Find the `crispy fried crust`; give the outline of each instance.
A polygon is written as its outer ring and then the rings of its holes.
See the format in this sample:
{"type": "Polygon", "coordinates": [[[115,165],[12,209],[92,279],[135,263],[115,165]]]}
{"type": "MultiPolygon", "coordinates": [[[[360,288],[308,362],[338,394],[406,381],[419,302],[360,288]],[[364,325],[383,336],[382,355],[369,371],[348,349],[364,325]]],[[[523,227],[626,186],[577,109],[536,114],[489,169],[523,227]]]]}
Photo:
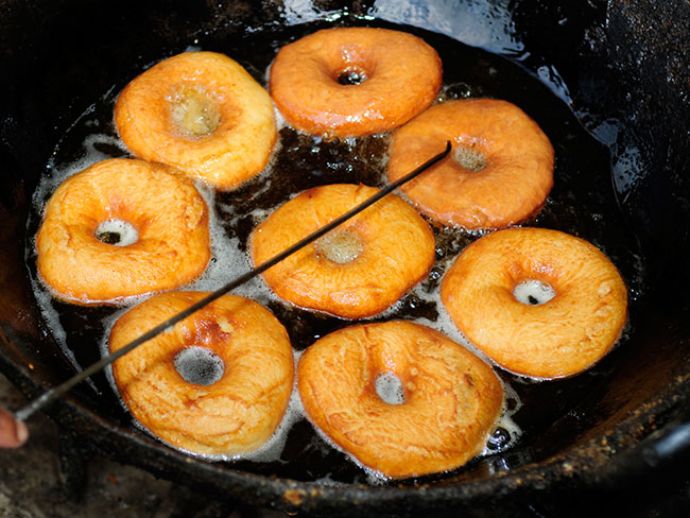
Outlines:
{"type": "Polygon", "coordinates": [[[376,28],[336,28],[318,31],[280,49],[272,65],[269,83],[271,94],[281,112],[292,126],[311,134],[334,136],[359,136],[388,131],[403,124],[430,105],[440,89],[442,78],[442,63],[435,50],[418,37],[402,32],[376,28]],[[338,82],[339,74],[354,69],[367,77],[360,85],[343,85],[338,82]]]}
{"type": "Polygon", "coordinates": [[[298,387],[305,410],[311,422],[340,447],[365,466],[394,478],[403,478],[450,470],[459,467],[481,452],[502,408],[503,394],[502,384],[489,366],[465,349],[434,329],[404,321],[393,321],[380,324],[357,325],[334,332],[313,344],[301,357],[298,367],[298,387]],[[395,374],[404,386],[405,403],[398,405],[387,404],[378,397],[375,387],[376,377],[387,372],[395,374]]]}
{"type": "MultiPolygon", "coordinates": [[[[291,346],[286,330],[270,312],[257,303],[242,297],[226,295],[176,325],[172,330],[161,335],[115,362],[113,366],[113,375],[121,396],[135,418],[152,433],[170,445],[195,453],[217,455],[236,455],[254,451],[272,436],[285,413],[293,386],[294,366],[291,346]],[[223,377],[213,385],[204,386],[188,383],[178,374],[173,362],[176,354],[189,345],[208,348],[223,360],[225,368],[223,377]]],[[[201,292],[173,292],[153,297],[124,314],[114,325],[109,338],[110,351],[117,350],[155,325],[196,302],[208,293],[201,292]]]]}
{"type": "Polygon", "coordinates": [[[504,101],[488,99],[473,99],[448,102],[433,106],[393,134],[387,171],[390,182],[396,180],[442,150],[449,139],[453,144],[454,152],[436,167],[402,187],[403,191],[423,213],[442,225],[455,225],[473,230],[502,228],[522,221],[536,214],[542,207],[553,185],[554,151],[548,138],[534,121],[515,105],[504,101]],[[475,171],[462,167],[455,157],[457,152],[469,151],[481,154],[484,159],[483,167],[475,171]]]}
{"type": "Polygon", "coordinates": [[[464,250],[442,280],[441,298],[456,325],[472,342],[505,369],[522,375],[544,378],[555,378],[573,375],[587,369],[606,354],[620,337],[627,315],[627,294],[624,282],[613,263],[601,252],[588,242],[558,231],[536,228],[514,228],[493,233],[476,241],[464,250]],[[547,283],[555,290],[555,298],[543,304],[531,305],[518,302],[513,295],[514,287],[525,280],[535,280],[547,283]]]}
{"type": "Polygon", "coordinates": [[[57,297],[76,304],[101,304],[115,303],[126,297],[173,289],[190,282],[203,273],[210,258],[209,216],[206,204],[190,180],[172,173],[166,166],[129,159],[112,159],[97,163],[64,181],[48,201],[36,241],[38,274],[57,297]],[[130,223],[138,232],[138,241],[128,246],[116,246],[102,242],[95,235],[100,224],[109,219],[119,219],[130,223]]]}
{"type": "MultiPolygon", "coordinates": [[[[307,246],[262,274],[266,282],[277,295],[299,306],[351,319],[361,318],[377,314],[394,303],[428,273],[434,262],[434,236],[429,226],[412,207],[397,197],[390,195],[332,232],[332,234],[344,233],[358,241],[360,253],[351,261],[343,263],[333,262],[323,252],[323,241],[307,246]]],[[[335,184],[305,191],[279,208],[253,231],[250,246],[253,263],[257,266],[292,245],[302,238],[338,217],[376,192],[374,188],[361,185],[335,184]]]]}
{"type": "Polygon", "coordinates": [[[115,121],[120,137],[135,155],[144,159],[170,165],[221,190],[231,190],[261,172],[266,166],[277,137],[273,105],[268,93],[235,61],[221,54],[210,52],[186,52],[162,61],[131,81],[119,95],[115,108],[115,121]],[[209,135],[192,137],[179,133],[174,124],[172,101],[181,89],[197,89],[203,91],[218,112],[219,124],[209,135]]]}

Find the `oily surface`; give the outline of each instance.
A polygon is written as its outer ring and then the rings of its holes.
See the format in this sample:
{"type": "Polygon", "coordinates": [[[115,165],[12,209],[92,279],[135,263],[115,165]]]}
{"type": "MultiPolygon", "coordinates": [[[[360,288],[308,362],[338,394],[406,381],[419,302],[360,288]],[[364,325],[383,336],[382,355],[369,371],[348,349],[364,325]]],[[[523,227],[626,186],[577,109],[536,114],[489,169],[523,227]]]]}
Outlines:
{"type": "Polygon", "coordinates": [[[483,155],[485,163],[478,171],[469,170],[459,164],[452,154],[431,170],[401,188],[421,211],[439,223],[447,225],[458,225],[468,229],[490,229],[504,227],[521,221],[535,214],[545,202],[553,184],[554,151],[549,140],[536,123],[519,108],[508,102],[490,99],[472,99],[447,102],[433,106],[394,133],[391,144],[387,173],[390,181],[396,180],[444,148],[446,141],[452,141],[454,152],[470,150],[483,155]]]}
{"type": "Polygon", "coordinates": [[[308,417],[322,432],[361,463],[390,477],[401,478],[449,470],[460,466],[481,452],[501,409],[503,394],[501,383],[490,367],[465,349],[435,330],[405,321],[392,321],[387,323],[352,326],[333,333],[316,342],[301,357],[298,368],[298,388],[308,417]],[[389,405],[378,397],[375,387],[376,378],[383,373],[394,373],[403,384],[405,401],[402,405],[389,405]]]}
{"type": "Polygon", "coordinates": [[[171,174],[171,170],[164,166],[131,159],[111,159],[97,163],[63,182],[47,203],[42,224],[36,238],[38,273],[57,297],[79,304],[109,303],[131,296],[172,289],[190,282],[203,273],[210,258],[208,218],[208,210],[204,201],[190,180],[171,174]],[[125,220],[138,231],[138,240],[129,246],[117,246],[102,242],[95,235],[100,224],[111,219],[125,220]]]}
{"type": "Polygon", "coordinates": [[[171,165],[222,190],[232,189],[261,172],[266,165],[277,136],[272,102],[267,92],[235,61],[221,54],[210,52],[187,52],[162,61],[130,82],[120,94],[115,107],[115,120],[120,137],[135,155],[144,159],[171,165]],[[173,111],[180,107],[173,102],[177,96],[187,94],[191,91],[204,96],[218,118],[209,135],[191,136],[181,131],[176,125],[173,111]]]}
{"type": "Polygon", "coordinates": [[[501,366],[512,372],[529,376],[551,378],[573,375],[589,367],[605,355],[619,338],[627,317],[627,291],[619,272],[607,257],[588,242],[561,232],[537,228],[514,228],[493,233],[478,240],[464,250],[445,276],[441,288],[442,300],[456,325],[471,341],[501,366]],[[541,305],[528,305],[517,301],[513,295],[514,286],[526,280],[536,280],[547,283],[556,291],[556,297],[541,305]]]}
{"type": "Polygon", "coordinates": [[[435,50],[421,39],[410,34],[379,28],[337,28],[318,31],[281,48],[271,68],[270,91],[280,111],[294,127],[312,134],[326,134],[330,136],[358,136],[387,131],[404,123],[430,105],[440,88],[442,77],[441,61],[435,50]],[[340,73],[354,71],[364,75],[365,81],[356,85],[343,85],[338,82],[340,73]]]}
{"type": "MultiPolygon", "coordinates": [[[[172,446],[196,453],[234,455],[253,451],[269,439],[282,419],[292,391],[294,366],[290,342],[285,329],[271,313],[258,304],[246,298],[226,295],[178,324],[170,331],[161,335],[117,361],[113,366],[113,374],[121,396],[136,419],[151,432],[172,446]],[[176,355],[190,345],[209,349],[224,361],[224,373],[221,379],[212,385],[205,386],[188,383],[178,374],[173,362],[176,355]]],[[[205,292],[173,292],[154,297],[130,310],[117,321],[110,334],[109,347],[111,352],[117,350],[158,323],[184,309],[205,296],[205,292]]]]}
{"type": "MultiPolygon", "coordinates": [[[[631,251],[638,250],[630,235],[620,230],[626,226],[611,191],[610,158],[606,149],[589,137],[567,107],[534,76],[504,58],[465,46],[443,36],[406,27],[397,28],[419,35],[439,52],[445,64],[442,98],[489,97],[509,100],[533,116],[552,141],[557,153],[556,185],[539,217],[539,226],[560,229],[580,236],[603,247],[630,284],[631,304],[640,299],[638,266],[631,251]]],[[[270,171],[237,191],[216,194],[215,210],[229,238],[238,238],[240,251],[244,251],[249,234],[268,212],[304,190],[325,183],[360,183],[381,185],[389,138],[380,136],[331,141],[314,139],[287,126],[281,130],[281,143],[270,171]],[[232,212],[223,212],[224,206],[232,207],[232,212]]],[[[443,484],[475,480],[495,466],[513,466],[540,460],[570,445],[584,425],[579,414],[574,419],[570,410],[586,401],[597,401],[601,392],[618,379],[610,373],[638,342],[626,339],[604,360],[582,375],[549,383],[519,384],[503,370],[498,375],[513,385],[523,403],[514,420],[525,432],[518,441],[512,441],[495,455],[479,459],[465,468],[443,477],[443,484]]],[[[367,484],[367,473],[315,436],[311,425],[302,420],[294,425],[280,461],[268,462],[241,461],[216,465],[229,472],[251,473],[303,481],[334,480],[348,484],[367,484]]],[[[229,43],[225,34],[200,40],[199,46],[234,56],[259,82],[281,46],[332,23],[322,22],[277,28],[274,24],[229,43]]],[[[424,295],[433,293],[448,264],[474,238],[452,227],[437,232],[438,261],[425,280],[386,313],[386,318],[424,319],[430,325],[442,331],[450,326],[434,294],[432,302],[424,295]],[[444,318],[437,320],[437,308],[444,318]]],[[[114,96],[101,97],[106,87],[141,73],[141,61],[133,61],[85,100],[85,105],[96,101],[96,111],[77,122],[56,148],[56,163],[63,168],[82,156],[84,138],[96,131],[117,138],[111,125],[114,96]]],[[[87,309],[54,302],[67,335],[67,352],[73,352],[82,366],[101,358],[93,344],[103,339],[102,317],[112,314],[110,308],[87,309]]],[[[263,299],[289,329],[294,347],[302,350],[318,339],[348,323],[269,298],[263,299]]],[[[125,424],[130,419],[113,397],[105,376],[93,377],[102,393],[99,403],[104,413],[125,424]]],[[[152,49],[144,61],[161,59],[163,51],[152,49]]],[[[27,232],[27,242],[33,243],[37,222],[27,232]]],[[[121,150],[105,146],[98,148],[118,157],[121,150]]],[[[599,419],[596,409],[586,419],[599,419]]],[[[204,289],[218,287],[204,281],[204,289]]],[[[418,484],[414,479],[404,485],[418,484]]]]}
{"type": "MultiPolygon", "coordinates": [[[[386,309],[426,275],[434,262],[434,236],[427,223],[406,203],[394,195],[390,195],[336,229],[328,236],[304,248],[262,274],[270,288],[279,296],[299,306],[353,319],[374,315],[386,309]],[[324,255],[323,250],[333,236],[337,241],[340,232],[357,240],[359,254],[352,260],[345,263],[334,262],[324,255]]],[[[337,184],[307,190],[278,209],[254,230],[251,240],[251,254],[255,266],[264,262],[373,195],[377,189],[361,185],[337,184]]]]}

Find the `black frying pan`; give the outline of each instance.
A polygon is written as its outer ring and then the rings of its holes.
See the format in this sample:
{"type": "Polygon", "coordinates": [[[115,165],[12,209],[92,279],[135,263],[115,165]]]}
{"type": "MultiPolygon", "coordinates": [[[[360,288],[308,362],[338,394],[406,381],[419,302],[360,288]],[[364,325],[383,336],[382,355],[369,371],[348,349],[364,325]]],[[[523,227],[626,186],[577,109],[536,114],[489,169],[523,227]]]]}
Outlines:
{"type": "MultiPolygon", "coordinates": [[[[33,297],[25,255],[26,220],[31,212],[31,195],[55,145],[78,115],[115,85],[121,85],[150,62],[184,49],[198,38],[205,46],[223,46],[260,80],[264,69],[251,69],[253,49],[244,45],[248,27],[291,33],[291,24],[317,19],[312,26],[401,23],[443,47],[450,36],[508,57],[508,61],[469,48],[462,51],[468,70],[483,59],[499,67],[499,77],[517,77],[526,70],[540,81],[538,96],[505,90],[505,96],[524,96],[527,111],[556,132],[560,121],[574,121],[573,135],[588,132],[585,149],[590,151],[592,189],[583,191],[599,199],[606,219],[601,228],[613,229],[644,264],[644,276],[634,283],[630,338],[591,374],[552,384],[552,392],[565,395],[561,405],[551,396],[547,409],[524,420],[530,430],[519,444],[453,474],[380,487],[354,482],[338,486],[315,485],[304,472],[271,477],[270,470],[246,464],[215,464],[188,458],[133,429],[108,394],[85,385],[47,411],[64,428],[115,459],[222,496],[261,505],[323,513],[365,511],[400,514],[422,509],[442,511],[519,510],[533,508],[547,489],[565,501],[577,494],[611,495],[675,470],[690,450],[687,425],[690,421],[690,267],[690,192],[688,142],[690,99],[688,84],[690,5],[682,0],[659,3],[648,0],[552,4],[546,1],[482,2],[320,2],[306,9],[298,2],[157,2],[143,6],[132,1],[103,5],[67,0],[48,2],[3,1],[0,22],[0,175],[1,268],[0,325],[0,368],[29,396],[70,376],[71,369],[40,319],[33,297]],[[561,96],[556,105],[546,97],[561,96]]],[[[447,74],[454,65],[445,59],[447,74]]],[[[503,84],[488,92],[502,92],[503,84]]]]}

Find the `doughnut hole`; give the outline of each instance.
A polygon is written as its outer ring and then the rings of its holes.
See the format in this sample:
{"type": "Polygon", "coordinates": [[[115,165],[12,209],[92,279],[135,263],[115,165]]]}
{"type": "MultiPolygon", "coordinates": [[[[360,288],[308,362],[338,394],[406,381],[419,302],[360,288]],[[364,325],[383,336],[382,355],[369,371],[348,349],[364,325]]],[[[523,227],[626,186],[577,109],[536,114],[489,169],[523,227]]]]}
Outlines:
{"type": "Polygon", "coordinates": [[[414,405],[418,402],[415,393],[418,388],[418,378],[419,372],[414,358],[407,349],[394,340],[389,340],[373,344],[369,350],[370,362],[368,369],[368,398],[373,408],[396,407],[406,405],[414,405]]]}
{"type": "Polygon", "coordinates": [[[337,230],[330,232],[315,242],[315,248],[318,255],[336,264],[347,264],[353,262],[362,254],[364,247],[361,237],[352,229],[347,229],[343,230],[337,230]]]}
{"type": "Polygon", "coordinates": [[[222,359],[211,350],[205,347],[197,346],[190,346],[183,349],[175,355],[173,362],[175,369],[185,382],[196,385],[209,386],[218,382],[223,376],[225,369],[225,365],[222,359]]]}
{"type": "Polygon", "coordinates": [[[390,405],[400,405],[405,403],[405,393],[403,384],[400,378],[394,373],[389,371],[381,374],[375,379],[375,392],[382,401],[390,405]]]}
{"type": "Polygon", "coordinates": [[[95,231],[95,238],[106,244],[123,247],[131,245],[137,242],[139,238],[138,230],[132,224],[125,220],[112,218],[104,221],[99,225],[95,231]]]}
{"type": "Polygon", "coordinates": [[[359,49],[353,47],[341,49],[338,58],[334,60],[335,67],[331,69],[330,74],[331,78],[341,86],[358,86],[368,81],[373,75],[375,68],[374,63],[369,59],[363,55],[359,49]]]}
{"type": "Polygon", "coordinates": [[[195,139],[210,136],[219,127],[221,120],[220,107],[203,85],[195,85],[183,84],[175,87],[173,92],[168,99],[170,107],[170,115],[173,127],[177,133],[186,138],[195,139]]]}
{"type": "Polygon", "coordinates": [[[538,305],[545,304],[552,300],[556,295],[556,292],[552,285],[544,281],[533,279],[528,279],[516,284],[513,290],[513,297],[519,302],[528,305],[538,305]]]}
{"type": "Polygon", "coordinates": [[[358,67],[349,67],[342,70],[338,75],[336,80],[340,85],[347,86],[353,86],[361,84],[368,79],[367,74],[362,68],[358,67]]]}
{"type": "Polygon", "coordinates": [[[452,158],[459,166],[468,171],[474,173],[480,172],[487,167],[487,159],[486,154],[475,146],[461,144],[456,146],[452,154],[452,158]]]}

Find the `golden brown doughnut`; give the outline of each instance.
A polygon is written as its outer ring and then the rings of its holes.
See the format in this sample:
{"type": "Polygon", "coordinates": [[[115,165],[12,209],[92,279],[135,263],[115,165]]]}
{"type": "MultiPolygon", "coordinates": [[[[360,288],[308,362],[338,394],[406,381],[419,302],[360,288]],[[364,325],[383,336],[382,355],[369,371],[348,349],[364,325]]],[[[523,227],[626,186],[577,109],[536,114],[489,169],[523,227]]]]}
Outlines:
{"type": "Polygon", "coordinates": [[[120,94],[115,107],[115,121],[120,136],[132,153],[146,160],[167,164],[223,190],[231,190],[261,172],[267,163],[277,137],[273,105],[268,93],[235,61],[224,55],[211,52],[186,52],[162,61],[132,80],[120,94]]]}
{"type": "Polygon", "coordinates": [[[384,323],[352,326],[327,335],[308,348],[300,359],[298,366],[298,389],[307,415],[311,422],[337,445],[365,466],[394,478],[403,478],[450,470],[459,467],[481,452],[502,408],[503,396],[502,384],[489,366],[464,348],[433,329],[406,321],[392,321],[384,323]],[[394,374],[402,385],[404,403],[400,404],[387,403],[380,397],[376,386],[380,376],[394,374]]]}
{"type": "Polygon", "coordinates": [[[280,111],[292,126],[307,133],[340,137],[365,135],[388,131],[406,122],[431,104],[440,89],[442,78],[442,64],[435,50],[418,37],[402,32],[376,28],[332,28],[318,31],[281,48],[271,67],[269,84],[271,93],[280,111]],[[359,79],[361,83],[344,85],[341,81],[347,77],[359,79]]]}
{"type": "Polygon", "coordinates": [[[504,101],[489,99],[454,100],[433,106],[393,134],[387,171],[389,181],[396,180],[425,161],[430,156],[441,151],[449,139],[453,144],[453,153],[437,166],[402,187],[404,191],[418,209],[438,223],[445,225],[458,225],[470,230],[502,228],[522,221],[536,214],[543,205],[553,185],[554,151],[548,138],[534,121],[515,105],[504,101]]]}
{"type": "MultiPolygon", "coordinates": [[[[242,297],[225,295],[157,337],[116,361],[113,366],[113,376],[121,396],[134,417],[149,431],[170,445],[198,454],[233,456],[253,452],[270,438],[283,418],[293,388],[294,366],[291,346],[286,330],[270,312],[257,303],[242,297]],[[190,348],[202,348],[220,358],[224,367],[217,382],[204,385],[186,381],[174,365],[180,354],[190,348]]],[[[153,297],[130,310],[117,320],[109,336],[109,350],[114,352],[162,321],[195,303],[208,294],[203,292],[172,292],[153,297]]],[[[192,366],[186,370],[203,369],[204,365],[192,366]]],[[[213,379],[201,377],[196,379],[209,381],[213,379]]]]}
{"type": "Polygon", "coordinates": [[[576,374],[590,367],[607,353],[619,338],[626,321],[627,295],[625,284],[615,266],[606,256],[590,243],[562,232],[538,228],[514,228],[493,233],[474,242],[464,250],[444,277],[441,288],[442,301],[456,325],[468,339],[502,367],[517,374],[543,378],[557,378],[576,374]]]}
{"type": "MultiPolygon", "coordinates": [[[[350,319],[372,316],[386,309],[425,276],[433,265],[435,240],[431,229],[412,207],[394,195],[390,195],[314,243],[304,248],[265,272],[263,278],[271,289],[279,296],[299,306],[350,319]]],[[[279,208],[253,231],[250,246],[253,263],[259,265],[319,228],[327,224],[377,192],[375,188],[362,185],[337,184],[315,188],[305,191],[279,208]]]]}
{"type": "Polygon", "coordinates": [[[190,180],[174,174],[165,166],[132,159],[110,159],[95,164],[65,180],[48,201],[36,240],[38,273],[56,297],[77,304],[92,304],[117,303],[126,297],[173,289],[190,282],[203,273],[210,259],[209,218],[207,205],[190,180]],[[109,225],[111,233],[119,233],[123,241],[113,245],[103,241],[109,225]],[[124,240],[128,230],[132,232],[131,239],[124,240]]]}

